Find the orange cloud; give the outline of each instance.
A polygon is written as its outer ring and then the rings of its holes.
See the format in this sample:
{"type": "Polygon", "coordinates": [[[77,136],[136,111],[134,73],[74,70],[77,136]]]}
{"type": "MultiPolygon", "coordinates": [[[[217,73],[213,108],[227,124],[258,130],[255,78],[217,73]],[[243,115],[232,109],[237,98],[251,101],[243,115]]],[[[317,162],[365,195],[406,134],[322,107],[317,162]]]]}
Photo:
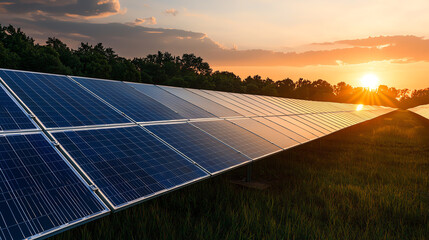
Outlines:
{"type": "Polygon", "coordinates": [[[136,18],[134,22],[129,23],[125,23],[128,25],[132,25],[136,26],[144,24],[149,25],[153,25],[157,24],[156,18],[152,16],[153,17],[141,18],[136,18]]]}
{"type": "Polygon", "coordinates": [[[175,16],[179,13],[178,12],[176,9],[173,8],[165,10],[166,15],[167,14],[170,14],[174,16],[175,16]]]}

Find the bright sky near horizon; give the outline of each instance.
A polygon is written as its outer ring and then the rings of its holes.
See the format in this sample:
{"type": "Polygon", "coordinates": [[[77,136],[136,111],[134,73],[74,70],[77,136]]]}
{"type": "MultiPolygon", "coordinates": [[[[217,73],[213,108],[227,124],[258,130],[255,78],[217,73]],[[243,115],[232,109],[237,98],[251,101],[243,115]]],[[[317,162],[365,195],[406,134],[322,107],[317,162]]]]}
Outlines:
{"type": "Polygon", "coordinates": [[[173,54],[194,53],[202,57],[215,69],[232,71],[244,78],[248,75],[256,74],[278,80],[288,77],[297,80],[300,76],[311,80],[324,79],[334,84],[343,81],[358,87],[362,76],[371,73],[377,75],[381,84],[399,88],[408,88],[412,89],[429,87],[427,79],[429,72],[429,33],[426,28],[429,22],[429,2],[425,0],[410,0],[406,2],[395,0],[331,0],[327,1],[311,0],[290,1],[278,0],[219,0],[215,1],[177,0],[36,0],[0,1],[0,25],[10,24],[19,27],[42,44],[48,36],[56,36],[73,47],[77,47],[79,42],[102,43],[112,48],[121,55],[128,57],[139,57],[159,50],[172,52],[173,54]]]}

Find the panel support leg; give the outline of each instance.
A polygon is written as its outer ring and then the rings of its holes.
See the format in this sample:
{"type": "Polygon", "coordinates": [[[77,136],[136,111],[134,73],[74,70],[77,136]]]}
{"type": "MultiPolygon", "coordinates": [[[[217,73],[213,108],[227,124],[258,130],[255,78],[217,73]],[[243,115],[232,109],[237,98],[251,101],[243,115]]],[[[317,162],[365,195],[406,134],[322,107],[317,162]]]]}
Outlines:
{"type": "Polygon", "coordinates": [[[251,182],[252,168],[252,163],[251,163],[247,165],[247,169],[246,182],[251,182]]]}

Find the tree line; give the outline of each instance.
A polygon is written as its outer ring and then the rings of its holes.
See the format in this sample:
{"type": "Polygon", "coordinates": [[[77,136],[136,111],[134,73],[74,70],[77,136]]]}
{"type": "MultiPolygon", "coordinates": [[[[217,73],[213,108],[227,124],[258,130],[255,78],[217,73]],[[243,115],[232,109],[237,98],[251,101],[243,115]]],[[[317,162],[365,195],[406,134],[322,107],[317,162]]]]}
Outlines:
{"type": "Polygon", "coordinates": [[[4,68],[89,77],[165,85],[203,89],[284,97],[311,100],[380,105],[403,108],[407,108],[429,103],[429,88],[418,90],[398,89],[382,85],[375,91],[359,87],[354,87],[344,82],[333,85],[324,80],[320,79],[313,81],[301,78],[295,81],[289,78],[276,81],[256,75],[242,79],[232,72],[224,71],[213,71],[209,64],[200,57],[190,54],[184,54],[180,56],[174,56],[167,52],[160,52],[143,57],[131,59],[120,57],[112,48],[104,47],[102,43],[92,45],[82,42],[77,49],[72,49],[59,39],[54,37],[48,38],[45,45],[35,43],[34,39],[26,35],[20,28],[16,28],[11,25],[7,26],[0,25],[0,67],[4,68]]]}

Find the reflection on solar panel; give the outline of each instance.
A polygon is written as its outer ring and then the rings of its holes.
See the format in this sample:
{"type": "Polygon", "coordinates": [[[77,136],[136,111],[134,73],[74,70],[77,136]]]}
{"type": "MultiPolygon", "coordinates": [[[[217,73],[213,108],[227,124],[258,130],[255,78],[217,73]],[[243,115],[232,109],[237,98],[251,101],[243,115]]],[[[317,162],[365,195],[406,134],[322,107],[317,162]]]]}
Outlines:
{"type": "Polygon", "coordinates": [[[148,126],[145,127],[178,150],[212,173],[212,174],[236,166],[241,165],[250,161],[250,159],[233,149],[202,131],[187,123],[182,124],[172,124],[148,126]]]}
{"type": "Polygon", "coordinates": [[[305,138],[308,140],[312,140],[316,138],[317,138],[317,136],[309,131],[301,127],[301,123],[299,123],[299,125],[292,124],[292,123],[285,120],[279,117],[267,117],[265,118],[279,125],[288,129],[305,138]]]}
{"type": "Polygon", "coordinates": [[[40,134],[29,134],[27,135],[12,135],[0,137],[0,239],[4,240],[11,239],[19,239],[44,236],[67,227],[73,224],[84,221],[107,212],[105,207],[71,169],[69,166],[44,137],[40,134]]]}
{"type": "Polygon", "coordinates": [[[211,118],[215,116],[204,110],[170,93],[155,85],[144,84],[132,83],[126,83],[133,87],[137,90],[145,94],[167,106],[186,118],[190,119],[195,118],[211,118]]]}
{"type": "Polygon", "coordinates": [[[78,77],[72,77],[72,78],[91,91],[130,117],[135,121],[139,122],[150,121],[156,121],[178,119],[182,119],[185,118],[157,101],[143,94],[131,87],[129,85],[119,81],[104,80],[100,80],[78,77]]]}
{"type": "Polygon", "coordinates": [[[158,86],[165,90],[173,94],[178,97],[183,99],[197,106],[218,117],[227,117],[238,116],[241,114],[239,114],[232,109],[232,110],[208,99],[186,89],[174,87],[158,86]]]}
{"type": "Polygon", "coordinates": [[[429,119],[429,104],[425,105],[418,106],[410,109],[409,110],[424,117],[429,119]]]}
{"type": "Polygon", "coordinates": [[[36,129],[36,127],[29,118],[11,97],[0,84],[0,133],[4,131],[13,130],[17,130],[36,129]]]}
{"type": "MultiPolygon", "coordinates": [[[[321,102],[233,93],[101,80],[86,78],[34,73],[0,69],[0,76],[3,80],[0,85],[0,240],[8,239],[45,237],[69,227],[108,213],[104,201],[110,209],[117,210],[202,179],[251,162],[269,155],[387,113],[394,109],[383,107],[321,102]],[[55,147],[47,140],[48,136],[57,140],[59,145],[55,147]],[[26,110],[36,116],[34,123],[27,115],[26,110]],[[91,189],[82,179],[91,183],[91,189]],[[64,156],[56,148],[60,148],[64,156]]],[[[425,116],[429,115],[428,104],[411,110],[425,116]]]]}
{"type": "Polygon", "coordinates": [[[303,121],[295,119],[293,116],[282,116],[284,117],[279,117],[282,119],[296,126],[294,127],[297,128],[297,127],[307,131],[317,137],[321,137],[325,134],[324,133],[314,128],[314,126],[311,126],[307,124],[309,123],[304,123],[303,121]]]}
{"type": "Polygon", "coordinates": [[[162,192],[202,178],[208,176],[205,172],[189,161],[169,148],[140,127],[126,127],[124,128],[104,129],[80,131],[54,132],[54,136],[116,208],[147,198],[154,194],[162,192]]]}
{"type": "Polygon", "coordinates": [[[268,118],[261,117],[257,117],[252,119],[262,123],[267,126],[268,126],[273,129],[294,140],[300,143],[303,143],[308,141],[308,139],[291,130],[291,129],[286,128],[286,127],[267,119],[268,118]]]}
{"type": "Polygon", "coordinates": [[[63,127],[119,123],[131,122],[125,118],[89,93],[65,76],[24,72],[5,70],[0,70],[0,76],[6,83],[31,110],[41,121],[47,128],[63,127]]]}
{"type": "Polygon", "coordinates": [[[288,137],[277,131],[255,120],[251,119],[232,119],[234,120],[229,120],[241,127],[245,128],[245,129],[258,135],[265,139],[282,148],[289,148],[294,146],[298,144],[298,142],[289,137],[288,137]]]}
{"type": "Polygon", "coordinates": [[[220,140],[224,142],[251,158],[256,159],[279,151],[282,149],[258,136],[232,123],[227,121],[222,120],[220,121],[216,121],[194,122],[192,124],[220,140]]]}

